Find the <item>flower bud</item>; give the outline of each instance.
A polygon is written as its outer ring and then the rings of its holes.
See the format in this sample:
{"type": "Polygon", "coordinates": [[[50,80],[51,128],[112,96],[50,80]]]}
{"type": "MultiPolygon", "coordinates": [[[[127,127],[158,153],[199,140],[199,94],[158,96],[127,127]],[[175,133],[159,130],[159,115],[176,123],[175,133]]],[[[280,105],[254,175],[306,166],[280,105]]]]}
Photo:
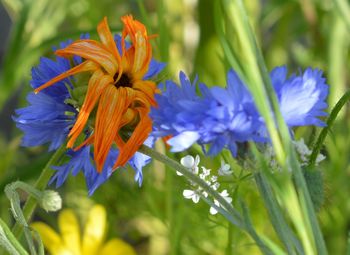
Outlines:
{"type": "Polygon", "coordinates": [[[47,212],[52,211],[52,212],[60,210],[62,206],[62,200],[58,192],[51,190],[45,190],[43,192],[40,204],[43,209],[47,211],[47,212]]]}

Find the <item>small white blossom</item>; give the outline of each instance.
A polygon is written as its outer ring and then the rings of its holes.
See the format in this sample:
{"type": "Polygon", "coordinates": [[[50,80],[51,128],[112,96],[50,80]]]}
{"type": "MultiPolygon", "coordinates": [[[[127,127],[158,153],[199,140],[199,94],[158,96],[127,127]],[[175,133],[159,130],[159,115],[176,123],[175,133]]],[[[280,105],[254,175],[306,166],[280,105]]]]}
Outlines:
{"type": "Polygon", "coordinates": [[[208,193],[205,191],[203,191],[202,194],[204,197],[208,197],[208,193]]]}
{"type": "Polygon", "coordinates": [[[217,182],[218,178],[218,177],[214,175],[210,177],[212,178],[210,180],[213,182],[217,182]]]}
{"type": "MultiPolygon", "coordinates": [[[[193,156],[188,155],[180,159],[181,166],[182,165],[191,171],[195,174],[198,174],[199,169],[198,167],[200,160],[200,159],[199,155],[196,155],[196,158],[191,157],[193,156]]],[[[177,171],[177,175],[182,176],[182,174],[181,173],[177,171]]]]}
{"type": "MultiPolygon", "coordinates": [[[[218,213],[217,209],[213,207],[210,207],[210,211],[209,209],[210,214],[214,215],[218,213]]],[[[219,202],[216,200],[214,200],[214,204],[218,207],[220,206],[219,202]]]]}
{"type": "Polygon", "coordinates": [[[204,176],[209,176],[211,171],[210,169],[206,169],[205,167],[202,167],[202,172],[204,176]]]}
{"type": "Polygon", "coordinates": [[[200,196],[197,191],[189,190],[185,189],[183,192],[183,196],[187,199],[193,199],[191,200],[195,203],[198,203],[200,199],[200,196]]]}
{"type": "Polygon", "coordinates": [[[234,172],[229,169],[231,169],[229,164],[226,164],[222,159],[221,161],[221,165],[219,169],[218,170],[218,174],[221,176],[227,176],[232,174],[234,172]]]}
{"type": "Polygon", "coordinates": [[[326,158],[323,154],[318,154],[318,156],[317,156],[315,164],[317,165],[326,158]]]}
{"type": "Polygon", "coordinates": [[[305,143],[303,138],[298,141],[293,141],[293,143],[297,151],[300,156],[300,159],[304,162],[306,162],[307,161],[309,156],[310,156],[312,152],[307,146],[305,143]]]}
{"type": "MultiPolygon", "coordinates": [[[[233,198],[229,197],[229,194],[226,189],[224,190],[219,194],[229,203],[233,202],[232,201],[232,199],[233,198]]],[[[218,213],[217,209],[213,207],[211,207],[210,210],[210,214],[214,215],[218,213]]],[[[214,200],[214,204],[218,207],[220,207],[221,206],[219,202],[215,199],[214,200]]]]}
{"type": "Polygon", "coordinates": [[[220,187],[220,183],[216,182],[211,186],[214,190],[216,190],[220,187]]]}

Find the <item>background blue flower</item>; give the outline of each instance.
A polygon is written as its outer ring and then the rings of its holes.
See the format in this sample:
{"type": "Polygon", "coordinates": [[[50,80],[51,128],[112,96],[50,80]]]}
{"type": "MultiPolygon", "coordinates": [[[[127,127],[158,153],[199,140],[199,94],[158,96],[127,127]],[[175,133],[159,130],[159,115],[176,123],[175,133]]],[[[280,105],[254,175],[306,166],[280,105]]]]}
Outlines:
{"type": "Polygon", "coordinates": [[[318,69],[307,68],[304,72],[299,75],[292,74],[290,78],[286,79],[287,71],[286,67],[276,67],[271,73],[271,79],[279,101],[281,113],[289,127],[313,125],[318,126],[325,126],[325,123],[318,118],[328,115],[325,111],[327,108],[326,100],[328,95],[328,86],[325,82],[322,71],[318,69]]]}
{"type": "MultiPolygon", "coordinates": [[[[237,154],[237,144],[251,141],[268,143],[269,139],[263,119],[255,106],[252,95],[234,70],[230,70],[227,75],[227,88],[216,86],[209,88],[204,84],[199,84],[199,94],[196,93],[196,81],[192,84],[184,73],[180,73],[180,87],[172,81],[167,81],[159,86],[163,93],[155,96],[159,106],[152,109],[151,114],[154,124],[153,134],[157,137],[172,136],[167,142],[171,147],[171,151],[176,152],[183,151],[196,142],[202,145],[210,145],[207,155],[215,155],[225,148],[229,149],[234,156],[237,154]]],[[[325,100],[328,94],[328,88],[320,70],[308,68],[301,76],[293,75],[287,80],[287,67],[277,67],[271,73],[271,80],[278,98],[282,115],[289,127],[312,125],[321,126],[325,124],[318,118],[327,115],[324,111],[327,107],[325,100]]]]}

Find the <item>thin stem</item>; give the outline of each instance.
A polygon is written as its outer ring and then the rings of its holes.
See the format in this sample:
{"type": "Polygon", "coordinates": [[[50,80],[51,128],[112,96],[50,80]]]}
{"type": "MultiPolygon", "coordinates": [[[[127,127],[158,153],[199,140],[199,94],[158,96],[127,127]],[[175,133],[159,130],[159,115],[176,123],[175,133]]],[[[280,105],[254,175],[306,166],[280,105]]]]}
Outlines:
{"type": "Polygon", "coordinates": [[[272,190],[262,172],[259,172],[254,175],[256,183],[266,206],[271,222],[278,236],[286,248],[289,255],[290,254],[296,254],[296,248],[299,254],[303,254],[299,241],[296,238],[289,227],[277,202],[275,198],[272,190]]]}
{"type": "Polygon", "coordinates": [[[317,157],[324,143],[324,141],[328,133],[328,132],[333,125],[338,115],[338,114],[343,107],[350,99],[350,90],[349,90],[342,96],[332,110],[330,115],[328,119],[327,120],[327,126],[323,128],[316,142],[309,160],[309,170],[315,164],[317,157]]]}
{"type": "Polygon", "coordinates": [[[228,239],[226,251],[226,255],[233,255],[233,228],[231,224],[229,222],[228,227],[228,239]]]}
{"type": "MultiPolygon", "coordinates": [[[[44,190],[46,187],[50,179],[54,173],[54,172],[51,168],[52,164],[53,165],[59,160],[66,150],[66,149],[65,145],[63,145],[58,149],[57,149],[42,171],[34,187],[39,190],[44,190]]],[[[23,214],[27,222],[30,219],[37,205],[37,200],[32,196],[30,196],[26,202],[23,208],[23,214]]],[[[23,229],[23,228],[20,224],[16,223],[12,231],[14,235],[18,238],[22,235],[23,229]]]]}
{"type": "Polygon", "coordinates": [[[4,221],[0,218],[0,246],[3,246],[9,254],[14,255],[28,255],[28,253],[22,246],[17,239],[10,230],[4,221]]]}
{"type": "Polygon", "coordinates": [[[350,8],[347,1],[345,0],[334,0],[335,5],[336,9],[339,13],[347,27],[347,28],[350,33],[350,8]]]}

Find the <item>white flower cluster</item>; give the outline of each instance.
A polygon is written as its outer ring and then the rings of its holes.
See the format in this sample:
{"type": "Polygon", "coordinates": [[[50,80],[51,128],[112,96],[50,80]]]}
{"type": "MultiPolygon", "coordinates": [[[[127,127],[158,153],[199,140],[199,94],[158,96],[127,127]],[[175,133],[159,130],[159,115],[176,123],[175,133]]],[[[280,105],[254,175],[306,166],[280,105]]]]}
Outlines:
{"type": "MultiPolygon", "coordinates": [[[[303,138],[298,141],[293,141],[295,148],[299,155],[302,162],[302,165],[306,165],[310,156],[312,153],[312,152],[307,146],[305,143],[303,138]]],[[[321,153],[317,155],[315,163],[317,165],[326,158],[323,154],[321,154],[321,153]]]]}
{"type": "MultiPolygon", "coordinates": [[[[299,139],[301,140],[296,141],[292,141],[297,153],[298,153],[301,163],[302,167],[308,164],[308,162],[309,158],[312,153],[312,152],[305,143],[303,138],[299,139]]],[[[272,146],[268,144],[264,153],[265,158],[270,162],[270,166],[275,169],[280,169],[277,162],[275,158],[275,154],[272,146]]],[[[323,154],[319,153],[317,157],[315,163],[317,165],[326,158],[323,154]]]]}
{"type": "MultiPolygon", "coordinates": [[[[200,171],[199,168],[200,157],[198,155],[194,159],[191,155],[187,155],[181,159],[180,163],[190,171],[194,174],[197,175],[210,186],[213,190],[218,190],[221,184],[217,181],[219,177],[211,174],[211,170],[206,168],[202,166],[200,171]]],[[[187,199],[192,199],[193,203],[198,203],[201,196],[208,197],[208,193],[196,184],[190,181],[192,189],[185,189],[183,192],[183,196],[187,199]]],[[[221,161],[221,166],[218,171],[219,175],[225,176],[229,175],[234,172],[230,170],[230,166],[223,161],[221,161]]],[[[231,203],[232,199],[229,195],[228,191],[225,188],[220,194],[227,202],[231,203]]],[[[213,207],[211,207],[209,212],[213,215],[217,214],[218,211],[213,207]]],[[[221,206],[219,202],[214,198],[214,203],[217,207],[221,206]]],[[[177,172],[178,176],[182,176],[182,173],[177,172]]]]}

